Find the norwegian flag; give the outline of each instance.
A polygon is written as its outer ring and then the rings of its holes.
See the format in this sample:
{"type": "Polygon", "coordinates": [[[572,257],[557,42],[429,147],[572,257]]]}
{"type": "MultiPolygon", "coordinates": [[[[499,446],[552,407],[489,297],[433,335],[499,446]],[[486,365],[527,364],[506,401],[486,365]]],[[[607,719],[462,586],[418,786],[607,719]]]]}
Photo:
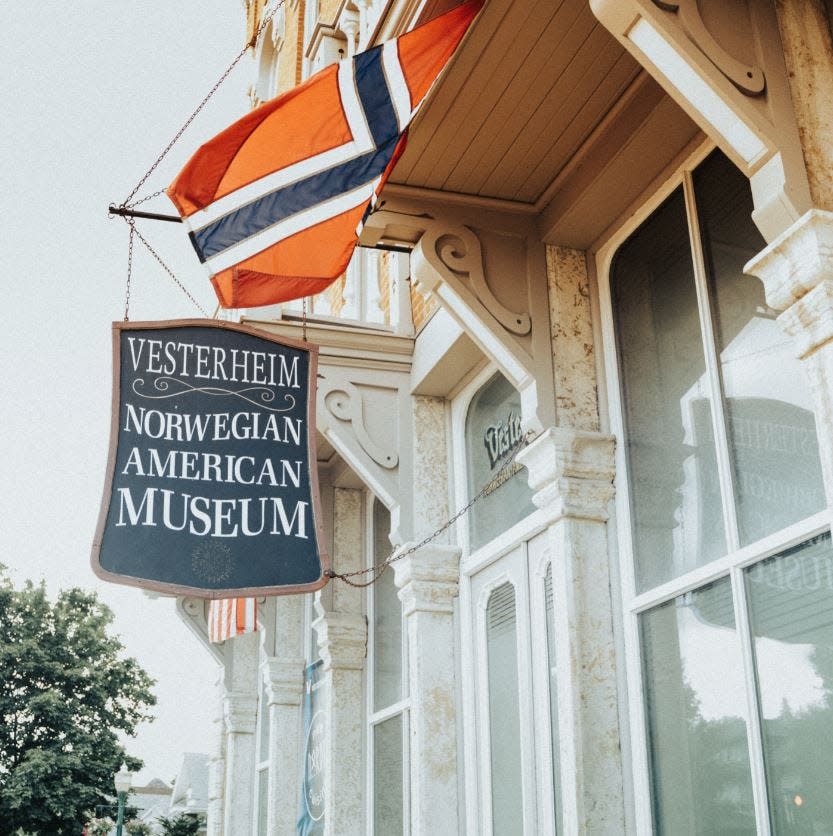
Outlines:
{"type": "Polygon", "coordinates": [[[222,307],[257,307],[321,292],[344,272],[354,249],[366,214],[404,149],[407,126],[482,5],[482,0],[471,0],[401,37],[319,71],[302,85],[261,106],[200,147],[167,191],[186,225],[198,257],[206,266],[222,307]]]}
{"type": "Polygon", "coordinates": [[[234,598],[232,599],[214,599],[209,602],[208,625],[208,637],[210,642],[218,643],[237,636],[257,631],[257,602],[255,598],[234,598]]]}

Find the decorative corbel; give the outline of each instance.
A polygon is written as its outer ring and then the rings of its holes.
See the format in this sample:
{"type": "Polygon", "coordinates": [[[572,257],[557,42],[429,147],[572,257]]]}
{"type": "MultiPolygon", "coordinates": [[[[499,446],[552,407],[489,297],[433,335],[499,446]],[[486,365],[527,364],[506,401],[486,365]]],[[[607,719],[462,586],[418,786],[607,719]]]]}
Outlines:
{"type": "Polygon", "coordinates": [[[516,338],[531,333],[531,318],[528,312],[516,312],[507,308],[495,297],[486,280],[480,241],[472,229],[462,224],[448,224],[425,215],[409,215],[382,209],[371,214],[364,225],[363,241],[372,245],[389,236],[389,229],[415,242],[411,255],[411,276],[416,288],[424,294],[431,293],[476,343],[486,356],[493,358],[504,374],[521,394],[524,429],[539,431],[546,424],[539,416],[538,393],[533,359],[516,338]]]}
{"type": "Polygon", "coordinates": [[[696,0],[680,0],[676,2],[667,2],[667,0],[653,0],[655,6],[665,11],[678,14],[682,26],[688,37],[719,70],[740,90],[750,96],[760,95],[765,90],[765,78],[763,70],[757,66],[745,64],[731,56],[714,38],[704,23],[696,0]]]}

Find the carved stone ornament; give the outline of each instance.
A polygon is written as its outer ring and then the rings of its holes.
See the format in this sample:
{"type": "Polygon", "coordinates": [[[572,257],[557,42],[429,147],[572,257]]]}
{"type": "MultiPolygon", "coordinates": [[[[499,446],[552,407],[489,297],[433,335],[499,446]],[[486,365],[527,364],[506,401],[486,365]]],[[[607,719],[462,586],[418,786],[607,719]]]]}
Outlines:
{"type": "Polygon", "coordinates": [[[362,404],[362,396],[359,390],[347,381],[330,381],[325,375],[319,378],[320,394],[327,409],[337,419],[350,423],[356,438],[365,453],[379,465],[386,469],[395,469],[400,461],[396,449],[386,448],[371,439],[364,422],[362,404]]]}
{"type": "Polygon", "coordinates": [[[682,27],[690,39],[717,68],[736,86],[743,92],[751,96],[761,95],[765,88],[765,75],[760,67],[745,64],[734,58],[720,46],[708,30],[703,20],[696,0],[679,0],[679,2],[668,2],[664,0],[653,0],[654,5],[665,11],[678,14],[682,27]]]}

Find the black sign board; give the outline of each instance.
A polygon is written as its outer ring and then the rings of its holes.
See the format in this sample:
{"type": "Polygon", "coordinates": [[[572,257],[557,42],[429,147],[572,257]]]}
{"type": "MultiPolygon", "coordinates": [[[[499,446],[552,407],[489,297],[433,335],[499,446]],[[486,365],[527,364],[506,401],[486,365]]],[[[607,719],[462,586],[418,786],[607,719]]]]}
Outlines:
{"type": "Polygon", "coordinates": [[[213,598],[307,592],[324,586],[329,563],[323,544],[315,452],[315,400],[318,348],[306,343],[282,339],[248,327],[212,320],[180,320],[163,322],[114,323],[113,419],[106,485],[92,557],[93,571],[106,580],[169,592],[213,598]]]}

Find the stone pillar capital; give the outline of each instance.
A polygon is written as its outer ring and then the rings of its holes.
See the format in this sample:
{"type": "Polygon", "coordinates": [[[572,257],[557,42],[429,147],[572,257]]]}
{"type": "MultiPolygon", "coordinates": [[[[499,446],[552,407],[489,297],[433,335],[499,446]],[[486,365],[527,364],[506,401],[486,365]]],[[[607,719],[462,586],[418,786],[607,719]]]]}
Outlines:
{"type": "Polygon", "coordinates": [[[312,623],[317,634],[321,656],[324,662],[324,671],[332,669],[346,669],[361,670],[366,656],[367,644],[367,623],[364,615],[351,612],[325,612],[312,623]]]}
{"type": "Polygon", "coordinates": [[[763,281],[767,303],[777,310],[786,309],[822,282],[826,280],[833,280],[833,212],[817,209],[811,209],[744,266],[744,272],[757,277],[763,281]]]}
{"type": "MultiPolygon", "coordinates": [[[[395,583],[399,590],[399,597],[402,602],[405,616],[417,611],[451,613],[453,609],[453,599],[458,596],[459,582],[459,565],[461,550],[455,546],[436,544],[428,544],[415,552],[391,564],[395,575],[395,583]]],[[[410,548],[407,543],[404,548],[410,548]]]]}
{"type": "Polygon", "coordinates": [[[607,505],[613,495],[614,457],[615,438],[600,433],[561,427],[550,427],[518,453],[517,461],[527,469],[529,486],[536,492],[532,500],[537,507],[549,513],[553,522],[563,517],[572,517],[603,521],[608,519],[607,505]]]}
{"type": "Polygon", "coordinates": [[[247,692],[229,691],[225,696],[223,706],[224,719],[227,730],[230,734],[254,734],[256,726],[257,702],[257,697],[247,692]]]}
{"type": "Polygon", "coordinates": [[[299,658],[295,659],[286,659],[270,657],[266,660],[261,669],[263,680],[266,690],[266,698],[268,706],[277,705],[300,705],[303,691],[303,678],[304,660],[299,658]]]}

